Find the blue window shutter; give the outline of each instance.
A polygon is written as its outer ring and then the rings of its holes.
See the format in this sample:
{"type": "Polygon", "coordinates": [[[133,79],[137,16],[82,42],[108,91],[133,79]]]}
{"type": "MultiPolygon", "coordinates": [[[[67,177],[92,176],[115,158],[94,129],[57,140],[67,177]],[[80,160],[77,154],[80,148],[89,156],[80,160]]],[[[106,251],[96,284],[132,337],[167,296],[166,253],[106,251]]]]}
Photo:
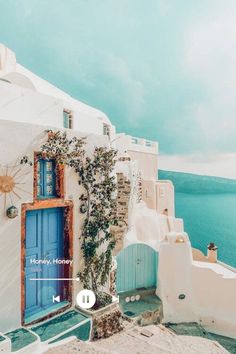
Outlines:
{"type": "Polygon", "coordinates": [[[40,198],[48,198],[57,197],[56,192],[56,164],[55,160],[51,159],[41,159],[38,161],[37,172],[37,196],[40,198]]]}

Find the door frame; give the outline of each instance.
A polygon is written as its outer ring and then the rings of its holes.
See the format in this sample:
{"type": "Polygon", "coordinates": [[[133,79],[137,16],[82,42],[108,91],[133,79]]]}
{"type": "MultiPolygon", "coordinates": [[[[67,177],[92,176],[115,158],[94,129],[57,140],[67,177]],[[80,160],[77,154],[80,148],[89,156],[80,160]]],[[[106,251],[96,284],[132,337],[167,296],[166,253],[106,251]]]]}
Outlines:
{"type": "MultiPolygon", "coordinates": [[[[38,200],[33,203],[28,203],[22,204],[21,209],[21,323],[23,327],[25,324],[25,261],[26,233],[26,215],[27,211],[31,210],[35,210],[55,208],[64,208],[64,223],[63,242],[64,252],[68,250],[69,259],[73,259],[73,203],[70,199],[65,201],[62,199],[54,199],[52,200],[38,200]]],[[[49,314],[48,315],[30,323],[31,324],[37,323],[52,317],[64,311],[72,305],[73,283],[72,281],[66,282],[68,296],[68,300],[69,304],[62,308],[49,314]]],[[[69,268],[68,277],[72,279],[73,273],[73,263],[69,268]]],[[[29,325],[29,323],[26,324],[29,325]]]]}

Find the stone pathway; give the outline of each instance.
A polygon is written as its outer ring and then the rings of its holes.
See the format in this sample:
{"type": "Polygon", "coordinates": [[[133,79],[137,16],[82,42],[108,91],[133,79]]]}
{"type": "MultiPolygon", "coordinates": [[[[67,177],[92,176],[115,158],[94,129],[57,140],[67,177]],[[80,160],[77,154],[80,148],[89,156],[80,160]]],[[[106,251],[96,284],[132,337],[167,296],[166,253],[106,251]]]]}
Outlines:
{"type": "Polygon", "coordinates": [[[114,335],[112,337],[94,342],[81,342],[74,340],[64,345],[61,345],[51,349],[46,352],[48,354],[74,354],[78,353],[83,354],[204,354],[224,354],[229,353],[221,345],[216,342],[200,337],[186,336],[179,336],[173,333],[163,326],[161,325],[156,326],[152,325],[144,327],[138,327],[129,324],[124,331],[114,335]]]}

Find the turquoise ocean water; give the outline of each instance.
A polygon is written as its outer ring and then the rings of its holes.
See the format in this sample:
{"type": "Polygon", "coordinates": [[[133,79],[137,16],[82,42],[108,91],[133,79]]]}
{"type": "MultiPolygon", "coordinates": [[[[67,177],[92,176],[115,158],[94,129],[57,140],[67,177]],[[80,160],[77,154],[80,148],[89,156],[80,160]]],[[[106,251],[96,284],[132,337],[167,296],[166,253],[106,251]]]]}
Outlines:
{"type": "Polygon", "coordinates": [[[218,247],[218,258],[224,262],[236,267],[236,194],[199,194],[181,193],[177,192],[175,196],[176,210],[176,216],[184,219],[185,230],[189,235],[193,247],[198,248],[206,254],[208,242],[214,242],[218,247]]]}
{"type": "Polygon", "coordinates": [[[218,247],[218,259],[235,267],[236,267],[236,180],[232,180],[223,178],[182,173],[176,172],[159,170],[159,179],[169,179],[174,183],[175,189],[175,194],[176,216],[184,219],[185,230],[189,235],[193,247],[197,248],[207,254],[207,246],[210,242],[214,242],[218,247]]]}

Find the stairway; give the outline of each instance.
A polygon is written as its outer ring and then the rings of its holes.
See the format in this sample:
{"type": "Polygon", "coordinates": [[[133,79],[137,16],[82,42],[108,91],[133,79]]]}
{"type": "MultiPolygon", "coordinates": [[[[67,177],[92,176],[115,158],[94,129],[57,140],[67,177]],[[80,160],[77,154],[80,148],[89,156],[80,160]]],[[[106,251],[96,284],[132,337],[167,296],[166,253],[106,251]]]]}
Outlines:
{"type": "Polygon", "coordinates": [[[75,336],[79,339],[84,341],[89,339],[90,335],[91,320],[86,316],[75,310],[71,310],[67,312],[52,319],[46,321],[38,325],[31,328],[32,332],[33,332],[39,336],[41,342],[49,344],[54,343],[63,339],[67,338],[71,336],[75,336]]]}
{"type": "Polygon", "coordinates": [[[82,341],[86,341],[90,339],[91,319],[76,310],[69,310],[59,315],[34,326],[25,328],[20,328],[0,336],[0,349],[1,353],[8,354],[12,352],[19,354],[40,354],[48,348],[49,349],[52,344],[73,336],[82,341]],[[11,341],[11,347],[8,342],[8,349],[4,350],[3,344],[7,339],[11,341]]]}

